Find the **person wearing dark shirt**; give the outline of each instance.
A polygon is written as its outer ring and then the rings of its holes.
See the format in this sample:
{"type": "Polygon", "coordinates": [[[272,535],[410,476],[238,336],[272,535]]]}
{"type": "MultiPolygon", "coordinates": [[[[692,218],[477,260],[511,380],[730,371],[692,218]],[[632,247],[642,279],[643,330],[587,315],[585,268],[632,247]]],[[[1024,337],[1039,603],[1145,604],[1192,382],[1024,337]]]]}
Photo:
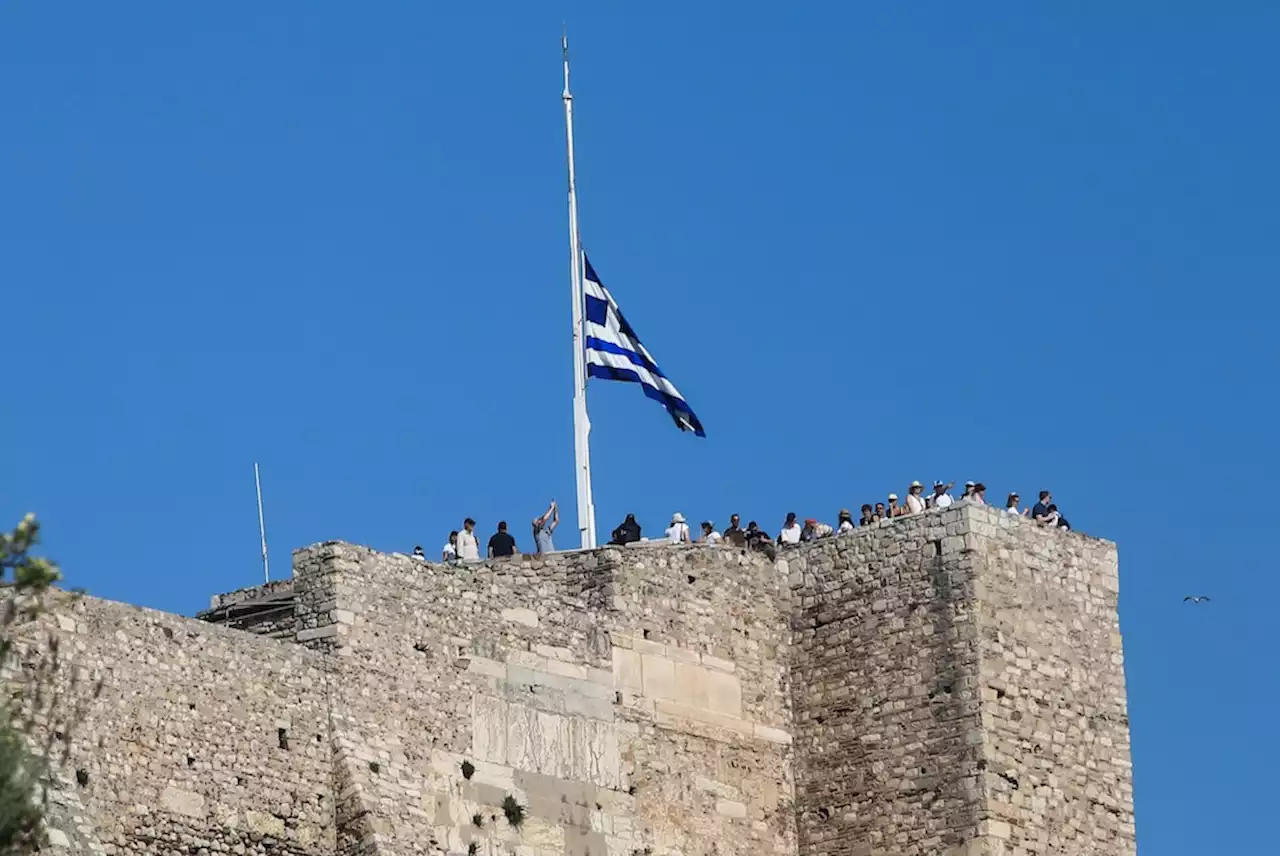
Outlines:
{"type": "Polygon", "coordinates": [[[724,541],[739,547],[743,547],[747,544],[745,532],[740,526],[740,518],[738,514],[732,514],[730,520],[730,526],[722,533],[724,541]]]}
{"type": "Polygon", "coordinates": [[[627,514],[623,522],[612,533],[612,540],[608,543],[616,545],[624,545],[628,543],[637,542],[641,540],[641,527],[635,519],[634,514],[627,514]]]}
{"type": "Polygon", "coordinates": [[[488,554],[489,558],[509,557],[514,555],[516,551],[516,543],[514,538],[508,533],[506,521],[498,522],[498,530],[490,539],[488,543],[488,554]]]}
{"type": "Polygon", "coordinates": [[[1071,528],[1066,518],[1062,517],[1058,511],[1056,504],[1051,504],[1048,508],[1050,518],[1056,520],[1056,526],[1065,529],[1070,530],[1071,528]]]}
{"type": "Polygon", "coordinates": [[[1031,513],[1032,518],[1038,522],[1044,523],[1048,522],[1051,512],[1050,508],[1052,501],[1051,492],[1042,490],[1039,494],[1039,500],[1033,507],[1031,513]]]}
{"type": "Polygon", "coordinates": [[[747,546],[752,549],[762,552],[771,560],[776,558],[776,549],[772,540],[766,531],[760,529],[755,521],[751,521],[744,534],[747,546]]]}

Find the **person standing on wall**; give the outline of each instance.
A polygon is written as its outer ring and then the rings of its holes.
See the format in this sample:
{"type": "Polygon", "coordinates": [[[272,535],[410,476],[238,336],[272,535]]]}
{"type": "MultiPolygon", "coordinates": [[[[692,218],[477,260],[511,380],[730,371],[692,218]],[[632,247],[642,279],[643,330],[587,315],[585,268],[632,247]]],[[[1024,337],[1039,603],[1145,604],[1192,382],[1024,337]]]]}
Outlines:
{"type": "Polygon", "coordinates": [[[908,494],[906,500],[906,514],[921,514],[926,508],[926,502],[922,495],[923,488],[923,484],[917,480],[910,483],[908,494]]]}
{"type": "Polygon", "coordinates": [[[1029,516],[1031,510],[1019,510],[1020,495],[1014,491],[1008,494],[1005,511],[1016,515],[1025,516],[1029,516]]]}
{"type": "Polygon", "coordinates": [[[464,522],[464,529],[458,533],[456,547],[458,559],[462,561],[476,561],[480,559],[478,548],[478,540],[474,532],[475,526],[475,520],[467,517],[464,522]]]}
{"type": "Polygon", "coordinates": [[[547,511],[533,520],[532,525],[536,553],[540,555],[555,552],[552,535],[559,522],[557,502],[553,499],[547,511]]]}
{"type": "Polygon", "coordinates": [[[499,521],[497,531],[490,539],[488,543],[488,558],[494,558],[510,557],[516,554],[516,540],[507,532],[507,525],[505,521],[499,521]]]}
{"type": "Polygon", "coordinates": [[[740,526],[740,516],[735,513],[730,516],[730,526],[723,533],[723,537],[725,541],[734,546],[743,547],[747,546],[746,536],[744,531],[740,526]]]}
{"type": "MultiPolygon", "coordinates": [[[[1052,496],[1050,491],[1043,490],[1039,492],[1039,501],[1035,504],[1031,510],[1031,517],[1036,521],[1042,523],[1051,523],[1051,514],[1050,507],[1052,503],[1052,496]]],[[[1056,518],[1052,522],[1056,525],[1056,518]]]]}
{"type": "Polygon", "coordinates": [[[802,527],[797,520],[797,516],[795,512],[789,512],[777,538],[777,544],[780,546],[791,544],[798,544],[801,539],[802,527]]]}
{"type": "Polygon", "coordinates": [[[691,543],[689,528],[682,513],[676,512],[672,517],[670,526],[665,531],[666,538],[672,543],[691,543]]]}
{"type": "Polygon", "coordinates": [[[701,536],[697,539],[697,543],[715,546],[722,540],[721,534],[715,530],[713,521],[703,521],[701,524],[701,536]]]}
{"type": "Polygon", "coordinates": [[[633,513],[628,513],[623,521],[612,533],[610,544],[621,546],[640,541],[642,531],[633,513]]]}

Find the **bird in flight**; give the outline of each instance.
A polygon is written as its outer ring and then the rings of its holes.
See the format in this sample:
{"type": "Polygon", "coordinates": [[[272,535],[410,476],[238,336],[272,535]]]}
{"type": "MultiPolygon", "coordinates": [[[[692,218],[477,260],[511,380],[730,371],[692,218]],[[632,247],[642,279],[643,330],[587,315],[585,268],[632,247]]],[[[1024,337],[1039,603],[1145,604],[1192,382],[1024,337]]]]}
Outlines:
{"type": "Polygon", "coordinates": [[[1199,595],[1197,596],[1188,596],[1184,597],[1184,602],[1191,602],[1195,603],[1206,602],[1210,600],[1209,596],[1199,595]]]}

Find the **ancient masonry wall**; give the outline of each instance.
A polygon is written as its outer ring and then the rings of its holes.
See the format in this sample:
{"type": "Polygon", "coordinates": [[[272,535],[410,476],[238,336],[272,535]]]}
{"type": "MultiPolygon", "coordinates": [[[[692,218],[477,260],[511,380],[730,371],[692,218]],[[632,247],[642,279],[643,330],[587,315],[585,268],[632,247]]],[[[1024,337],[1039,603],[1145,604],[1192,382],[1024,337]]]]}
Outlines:
{"type": "Polygon", "coordinates": [[[59,688],[85,711],[54,789],[51,844],[64,852],[138,856],[440,854],[480,856],[1134,856],[1133,812],[1114,544],[966,504],[782,551],[776,564],[744,550],[652,545],[510,559],[453,569],[337,542],[296,551],[293,579],[216,597],[203,622],[89,598],[59,597],[24,639],[50,634],[59,641],[59,688]]]}
{"type": "Polygon", "coordinates": [[[1122,645],[1117,612],[1119,587],[1116,545],[1075,533],[1044,533],[1028,520],[1011,521],[995,512],[968,515],[969,540],[978,544],[976,606],[980,628],[978,689],[982,696],[983,753],[987,763],[984,782],[992,834],[1007,835],[1010,851],[1030,854],[1083,853],[1131,854],[1136,853],[1129,732],[1122,645]]]}
{"type": "Polygon", "coordinates": [[[1121,647],[1116,618],[1117,586],[1115,545],[1079,534],[1053,530],[991,508],[965,505],[864,530],[781,556],[797,597],[793,659],[798,834],[802,856],[848,856],[1113,854],[1131,856],[1135,851],[1121,647]]]}
{"type": "Polygon", "coordinates": [[[351,836],[338,842],[340,852],[416,851],[424,844],[450,853],[596,856],[795,853],[785,654],[790,624],[784,582],[770,562],[739,551],[655,547],[606,550],[448,568],[341,544],[323,544],[297,553],[299,640],[331,650],[335,736],[346,804],[339,807],[351,836]],[[517,826],[503,810],[511,800],[528,814],[517,826]]]}
{"type": "MultiPolygon", "coordinates": [[[[73,730],[61,722],[45,722],[46,732],[55,731],[69,741],[68,761],[59,767],[51,801],[52,843],[78,852],[228,854],[330,854],[334,848],[334,807],[323,669],[318,654],[305,648],[182,617],[93,598],[54,595],[49,612],[34,625],[20,629],[20,648],[49,636],[57,640],[59,711],[83,710],[73,730]]],[[[25,659],[21,654],[10,667],[21,667],[25,659]]]]}

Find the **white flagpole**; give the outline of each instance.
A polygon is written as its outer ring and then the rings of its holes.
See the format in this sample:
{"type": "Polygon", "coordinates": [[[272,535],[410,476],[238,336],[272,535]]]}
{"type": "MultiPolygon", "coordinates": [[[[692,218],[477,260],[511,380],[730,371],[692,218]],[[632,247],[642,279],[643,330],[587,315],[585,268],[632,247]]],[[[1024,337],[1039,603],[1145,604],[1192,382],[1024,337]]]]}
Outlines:
{"type": "Polygon", "coordinates": [[[257,493],[258,512],[260,529],[262,556],[264,571],[264,581],[270,583],[268,557],[263,510],[262,496],[260,483],[259,468],[256,461],[254,465],[255,473],[255,482],[257,493]]]}
{"type": "Polygon", "coordinates": [[[586,370],[583,333],[584,328],[583,259],[578,226],[573,130],[573,108],[569,82],[569,61],[566,34],[562,34],[564,81],[563,100],[565,113],[568,159],[568,190],[573,314],[574,384],[574,439],[578,518],[581,548],[592,548],[596,546],[595,523],[590,471],[589,436],[590,427],[586,404],[586,370]]]}

